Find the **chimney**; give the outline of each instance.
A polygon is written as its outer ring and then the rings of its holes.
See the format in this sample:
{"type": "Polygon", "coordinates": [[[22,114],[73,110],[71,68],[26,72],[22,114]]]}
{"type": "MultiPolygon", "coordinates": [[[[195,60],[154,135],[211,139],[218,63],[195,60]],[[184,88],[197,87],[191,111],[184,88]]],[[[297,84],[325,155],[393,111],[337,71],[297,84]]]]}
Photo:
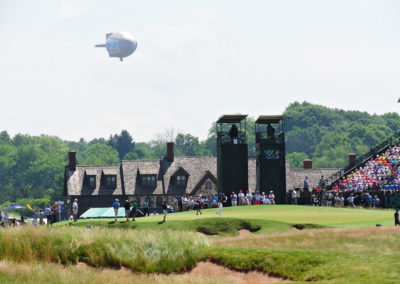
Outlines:
{"type": "Polygon", "coordinates": [[[172,161],[170,162],[174,161],[174,142],[167,142],[167,154],[166,156],[167,160],[172,161]]]}
{"type": "Polygon", "coordinates": [[[356,166],[356,154],[354,153],[349,153],[348,155],[349,167],[351,167],[351,168],[356,166]]]}
{"type": "Polygon", "coordinates": [[[71,151],[67,154],[69,154],[69,168],[71,171],[75,171],[76,169],[76,152],[72,151],[71,151]]]}
{"type": "Polygon", "coordinates": [[[310,159],[306,159],[304,160],[303,161],[303,168],[306,169],[312,169],[312,160],[310,159]]]}

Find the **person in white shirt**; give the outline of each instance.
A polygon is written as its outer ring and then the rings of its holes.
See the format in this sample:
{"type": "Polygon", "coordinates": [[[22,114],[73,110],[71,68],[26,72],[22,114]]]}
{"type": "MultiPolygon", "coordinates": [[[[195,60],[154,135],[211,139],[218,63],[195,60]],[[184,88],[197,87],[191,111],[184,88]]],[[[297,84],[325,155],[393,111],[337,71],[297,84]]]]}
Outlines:
{"type": "Polygon", "coordinates": [[[262,194],[260,196],[260,204],[264,204],[265,194],[263,191],[262,194]]]}
{"type": "Polygon", "coordinates": [[[292,190],[291,195],[291,200],[293,205],[297,205],[297,195],[295,190],[292,190]]]}
{"type": "Polygon", "coordinates": [[[268,194],[268,198],[271,204],[274,205],[275,203],[275,196],[273,191],[270,191],[269,196],[268,194]]]}
{"type": "Polygon", "coordinates": [[[248,205],[251,205],[252,200],[253,196],[249,190],[247,190],[246,198],[248,202],[248,205]]]}
{"type": "Polygon", "coordinates": [[[232,192],[231,199],[231,205],[233,206],[237,206],[237,198],[238,198],[235,192],[232,192]]]}
{"type": "Polygon", "coordinates": [[[243,205],[244,195],[241,189],[238,195],[239,205],[240,206],[242,206],[243,205]]]}
{"type": "Polygon", "coordinates": [[[76,201],[79,201],[75,198],[73,203],[72,205],[73,219],[75,223],[77,221],[78,211],[78,202],[76,201]]]}

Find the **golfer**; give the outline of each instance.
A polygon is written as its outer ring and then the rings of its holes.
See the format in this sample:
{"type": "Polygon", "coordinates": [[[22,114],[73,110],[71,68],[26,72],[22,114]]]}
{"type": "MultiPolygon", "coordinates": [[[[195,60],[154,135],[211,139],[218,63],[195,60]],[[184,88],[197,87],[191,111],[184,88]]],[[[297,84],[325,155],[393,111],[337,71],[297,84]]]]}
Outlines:
{"type": "Polygon", "coordinates": [[[129,200],[126,200],[124,206],[125,211],[125,215],[126,221],[129,221],[130,207],[130,205],[129,200]]]}
{"type": "Polygon", "coordinates": [[[73,219],[75,223],[77,221],[78,209],[78,203],[77,201],[79,200],[75,199],[74,200],[74,201],[72,205],[73,219]]]}
{"type": "Polygon", "coordinates": [[[218,211],[217,209],[216,214],[222,215],[222,206],[223,208],[222,199],[222,194],[219,194],[218,197],[218,211]]]}
{"type": "Polygon", "coordinates": [[[163,223],[166,222],[166,218],[168,211],[168,207],[170,206],[168,206],[166,201],[165,200],[162,206],[163,212],[163,221],[162,221],[163,223]]]}
{"type": "Polygon", "coordinates": [[[117,220],[118,214],[119,204],[119,200],[117,199],[116,198],[113,204],[113,206],[115,214],[115,223],[117,220]]]}

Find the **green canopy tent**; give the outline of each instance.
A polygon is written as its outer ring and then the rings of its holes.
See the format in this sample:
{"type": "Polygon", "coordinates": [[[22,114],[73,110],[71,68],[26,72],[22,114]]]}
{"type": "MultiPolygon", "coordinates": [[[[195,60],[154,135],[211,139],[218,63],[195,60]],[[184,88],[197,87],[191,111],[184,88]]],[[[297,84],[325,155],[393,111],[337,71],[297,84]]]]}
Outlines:
{"type": "MultiPolygon", "coordinates": [[[[112,207],[108,207],[106,208],[92,208],[88,209],[85,213],[80,216],[81,220],[83,218],[113,218],[115,217],[114,208],[112,207]]],[[[121,206],[118,210],[118,214],[117,216],[118,218],[125,217],[125,209],[122,207],[121,206]]]]}

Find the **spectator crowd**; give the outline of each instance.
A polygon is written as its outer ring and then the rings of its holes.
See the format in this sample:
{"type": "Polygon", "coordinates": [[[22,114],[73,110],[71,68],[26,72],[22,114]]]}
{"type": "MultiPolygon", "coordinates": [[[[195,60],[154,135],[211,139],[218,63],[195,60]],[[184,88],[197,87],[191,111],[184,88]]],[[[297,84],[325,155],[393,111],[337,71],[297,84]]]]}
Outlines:
{"type": "MultiPolygon", "coordinates": [[[[323,175],[318,185],[312,188],[310,203],[313,205],[334,206],[353,206],[376,207],[383,206],[382,202],[385,196],[400,196],[400,170],[399,166],[400,160],[400,144],[388,148],[384,153],[371,159],[363,166],[353,171],[333,185],[330,190],[327,190],[323,175]]],[[[308,190],[308,178],[304,179],[304,190],[308,190]]]]}

